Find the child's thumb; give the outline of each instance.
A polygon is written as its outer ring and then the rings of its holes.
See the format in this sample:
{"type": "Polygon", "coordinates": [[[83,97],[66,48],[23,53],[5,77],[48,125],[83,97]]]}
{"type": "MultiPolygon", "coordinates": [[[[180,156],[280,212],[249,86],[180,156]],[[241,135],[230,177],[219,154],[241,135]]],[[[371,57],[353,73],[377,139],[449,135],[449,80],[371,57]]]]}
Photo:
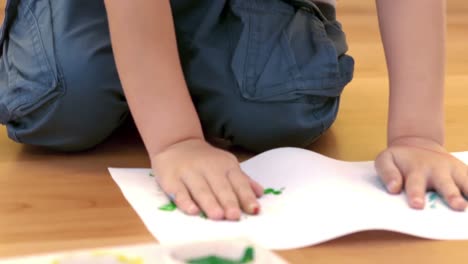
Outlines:
{"type": "Polygon", "coordinates": [[[387,150],[378,155],[375,161],[375,168],[379,176],[385,185],[389,193],[395,194],[400,193],[402,189],[403,182],[403,178],[397,166],[394,161],[392,153],[387,150]]]}

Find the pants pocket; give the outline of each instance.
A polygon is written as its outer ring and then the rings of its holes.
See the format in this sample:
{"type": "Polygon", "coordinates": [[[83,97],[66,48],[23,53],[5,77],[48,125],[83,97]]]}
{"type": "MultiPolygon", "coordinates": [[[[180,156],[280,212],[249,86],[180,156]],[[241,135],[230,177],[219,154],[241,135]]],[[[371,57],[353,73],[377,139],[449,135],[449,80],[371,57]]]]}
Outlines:
{"type": "Polygon", "coordinates": [[[243,21],[244,26],[234,53],[231,67],[236,78],[241,95],[246,99],[256,101],[293,101],[308,95],[328,97],[339,97],[347,83],[351,81],[354,69],[354,61],[352,57],[346,54],[347,48],[345,36],[338,21],[329,21],[320,15],[320,11],[308,8],[301,8],[279,0],[270,1],[256,0],[236,1],[232,8],[243,21]]]}
{"type": "Polygon", "coordinates": [[[3,25],[2,52],[2,56],[0,60],[0,122],[4,124],[22,117],[56,97],[62,92],[55,53],[52,18],[52,13],[50,2],[46,0],[24,0],[20,1],[9,1],[6,10],[6,17],[3,25]]]}

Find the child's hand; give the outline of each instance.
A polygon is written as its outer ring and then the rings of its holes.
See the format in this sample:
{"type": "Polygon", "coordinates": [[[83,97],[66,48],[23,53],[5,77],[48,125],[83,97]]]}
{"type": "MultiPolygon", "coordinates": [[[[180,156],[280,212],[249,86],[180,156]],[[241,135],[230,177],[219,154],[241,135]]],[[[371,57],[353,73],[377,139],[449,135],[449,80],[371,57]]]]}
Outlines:
{"type": "Polygon", "coordinates": [[[394,142],[376,158],[375,166],[377,171],[390,193],[396,194],[401,192],[403,188],[405,189],[409,205],[413,208],[418,209],[424,209],[426,190],[432,189],[438,192],[452,209],[460,211],[465,210],[467,203],[461,193],[468,196],[468,169],[466,165],[446,151],[442,146],[435,142],[424,138],[401,138],[394,142]]]}
{"type": "Polygon", "coordinates": [[[201,140],[194,139],[181,142],[171,146],[159,154],[151,158],[153,168],[157,174],[157,180],[161,187],[183,212],[192,215],[199,214],[202,210],[210,219],[217,220],[225,219],[232,220],[238,220],[241,215],[241,210],[249,214],[257,214],[261,208],[257,200],[263,193],[263,188],[243,173],[235,156],[225,151],[216,148],[201,140]]]}

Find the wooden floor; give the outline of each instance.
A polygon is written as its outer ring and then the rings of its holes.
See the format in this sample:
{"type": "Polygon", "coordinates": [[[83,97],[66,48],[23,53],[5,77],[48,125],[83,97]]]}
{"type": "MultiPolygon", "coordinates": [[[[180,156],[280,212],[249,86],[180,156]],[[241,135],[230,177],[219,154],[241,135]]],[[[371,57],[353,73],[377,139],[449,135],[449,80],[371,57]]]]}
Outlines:
{"type": "MultiPolygon", "coordinates": [[[[0,132],[0,256],[7,256],[87,247],[116,245],[137,242],[153,241],[153,239],[121,194],[105,169],[110,166],[123,167],[145,167],[150,166],[142,145],[133,127],[130,125],[119,131],[108,141],[91,152],[72,155],[64,155],[35,148],[21,146],[8,140],[2,126],[0,132]]],[[[338,119],[329,132],[310,148],[331,157],[346,160],[371,160],[385,145],[385,133],[387,106],[387,79],[382,47],[379,37],[374,0],[339,1],[339,16],[347,33],[350,46],[350,53],[357,60],[355,79],[345,90],[338,119]]],[[[444,242],[428,241],[398,234],[383,232],[366,232],[345,237],[314,247],[278,253],[293,263],[407,263],[415,261],[423,263],[465,263],[468,258],[468,242],[444,242]]],[[[468,151],[468,11],[466,0],[448,0],[448,57],[446,107],[447,146],[450,151],[468,151]]],[[[249,158],[249,153],[237,153],[241,159],[249,158]]]]}

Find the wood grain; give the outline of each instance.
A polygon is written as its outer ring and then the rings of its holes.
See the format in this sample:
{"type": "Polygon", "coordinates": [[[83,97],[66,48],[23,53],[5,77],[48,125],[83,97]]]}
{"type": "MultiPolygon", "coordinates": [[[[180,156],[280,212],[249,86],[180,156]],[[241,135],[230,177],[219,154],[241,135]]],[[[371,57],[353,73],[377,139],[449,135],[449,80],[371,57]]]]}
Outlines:
{"type": "MultiPolygon", "coordinates": [[[[58,250],[127,244],[154,241],[107,173],[107,167],[148,167],[149,163],[143,146],[133,125],[129,123],[113,135],[110,139],[93,150],[83,153],[66,155],[32,147],[25,147],[8,140],[3,126],[0,135],[0,256],[8,256],[38,253],[58,250]]],[[[338,119],[331,129],[317,142],[312,145],[310,149],[337,159],[350,160],[371,160],[385,146],[387,103],[387,79],[382,47],[379,35],[374,1],[369,0],[354,1],[339,1],[339,17],[347,33],[351,54],[356,60],[356,72],[354,81],[345,89],[338,119]]],[[[409,263],[415,262],[434,263],[465,263],[468,256],[468,242],[453,242],[429,241],[395,233],[374,231],[356,234],[328,242],[318,246],[295,250],[278,252],[282,256],[293,263],[409,263]]],[[[446,113],[447,147],[450,151],[468,151],[468,55],[466,51],[468,44],[468,5],[465,0],[449,0],[448,5],[448,31],[446,113]]],[[[242,161],[253,154],[235,150],[242,161]]]]}

